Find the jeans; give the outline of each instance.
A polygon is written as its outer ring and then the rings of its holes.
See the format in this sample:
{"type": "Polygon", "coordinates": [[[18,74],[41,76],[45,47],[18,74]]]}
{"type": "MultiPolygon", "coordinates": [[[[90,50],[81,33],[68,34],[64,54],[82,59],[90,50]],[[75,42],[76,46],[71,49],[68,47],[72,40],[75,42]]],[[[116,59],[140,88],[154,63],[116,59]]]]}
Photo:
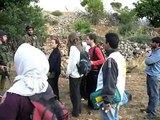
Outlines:
{"type": "Polygon", "coordinates": [[[113,109],[112,107],[106,114],[104,110],[100,110],[100,120],[119,120],[119,115],[118,114],[119,108],[119,104],[112,105],[113,109]]]}
{"type": "Polygon", "coordinates": [[[151,115],[156,116],[157,112],[157,110],[159,102],[159,88],[158,81],[159,81],[157,77],[155,76],[153,76],[147,75],[147,93],[149,98],[147,110],[149,111],[149,115],[151,115]]]}
{"type": "Polygon", "coordinates": [[[128,97],[125,91],[123,94],[123,97],[120,103],[121,107],[122,106],[128,103],[128,97]]]}

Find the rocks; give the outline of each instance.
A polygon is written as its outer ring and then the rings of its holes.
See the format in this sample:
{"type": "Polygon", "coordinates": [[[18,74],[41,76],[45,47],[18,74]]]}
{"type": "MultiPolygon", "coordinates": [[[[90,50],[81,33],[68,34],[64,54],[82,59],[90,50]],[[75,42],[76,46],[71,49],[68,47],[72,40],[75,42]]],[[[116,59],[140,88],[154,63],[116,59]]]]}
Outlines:
{"type": "MultiPolygon", "coordinates": [[[[66,16],[55,16],[48,13],[43,14],[48,16],[48,21],[57,21],[59,22],[55,25],[51,25],[47,24],[48,28],[48,33],[51,34],[58,34],[60,39],[60,47],[62,58],[62,70],[61,74],[62,76],[66,76],[67,63],[68,57],[67,42],[67,37],[70,32],[74,32],[73,25],[76,20],[81,18],[86,19],[88,16],[86,14],[78,13],[72,13],[66,16]]],[[[141,44],[134,42],[132,42],[128,40],[121,40],[118,48],[120,52],[124,55],[127,61],[130,61],[137,58],[141,56],[143,56],[147,53],[151,51],[150,47],[146,44],[141,44]]],[[[49,41],[48,39],[44,47],[46,55],[49,56],[52,50],[50,47],[49,41]]],[[[100,46],[103,48],[103,43],[100,43],[100,46]]],[[[104,52],[104,49],[102,49],[103,50],[104,52]]],[[[97,34],[99,34],[98,32],[97,34]]]]}
{"type": "Polygon", "coordinates": [[[150,52],[151,51],[150,47],[146,44],[141,44],[129,41],[130,40],[123,40],[122,42],[121,40],[119,47],[118,48],[120,52],[124,55],[127,61],[131,60],[135,58],[137,58],[144,55],[146,53],[150,52]]]}
{"type": "MultiPolygon", "coordinates": [[[[151,48],[150,50],[150,47],[145,44],[140,44],[128,41],[129,40],[123,40],[125,41],[121,41],[118,48],[120,52],[124,55],[127,61],[130,61],[144,55],[146,53],[150,52],[151,48]]],[[[61,74],[64,78],[66,76],[66,72],[68,61],[68,52],[66,44],[67,46],[67,40],[65,38],[61,37],[60,40],[60,48],[59,48],[61,51],[62,58],[61,67],[62,71],[61,74]]],[[[45,52],[48,57],[51,52],[52,50],[52,47],[51,49],[48,41],[46,42],[45,51],[45,52]]],[[[104,52],[104,49],[103,50],[104,52]]]]}

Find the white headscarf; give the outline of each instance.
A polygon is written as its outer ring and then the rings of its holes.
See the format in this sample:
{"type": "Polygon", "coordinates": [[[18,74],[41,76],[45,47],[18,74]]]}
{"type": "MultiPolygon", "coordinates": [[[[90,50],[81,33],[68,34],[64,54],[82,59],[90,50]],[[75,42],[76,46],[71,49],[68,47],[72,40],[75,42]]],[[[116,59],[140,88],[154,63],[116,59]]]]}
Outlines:
{"type": "Polygon", "coordinates": [[[15,83],[13,85],[7,92],[9,92],[21,95],[22,96],[31,96],[37,93],[40,93],[45,92],[48,86],[47,78],[47,74],[49,69],[49,64],[47,59],[44,53],[40,50],[30,45],[30,44],[25,43],[21,45],[16,52],[14,58],[14,63],[17,75],[14,80],[15,83]]]}

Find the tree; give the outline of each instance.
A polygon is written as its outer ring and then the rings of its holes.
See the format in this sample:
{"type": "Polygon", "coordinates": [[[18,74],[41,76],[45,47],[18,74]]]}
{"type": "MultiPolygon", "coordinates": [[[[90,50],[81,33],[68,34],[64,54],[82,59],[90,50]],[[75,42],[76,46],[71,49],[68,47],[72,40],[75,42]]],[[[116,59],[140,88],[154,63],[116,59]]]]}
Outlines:
{"type": "Polygon", "coordinates": [[[102,0],[82,0],[81,3],[82,6],[86,8],[86,10],[89,14],[91,18],[91,20],[94,25],[98,24],[99,20],[103,17],[104,13],[104,8],[102,0]]]}
{"type": "MultiPolygon", "coordinates": [[[[45,24],[46,19],[45,18],[42,13],[42,9],[39,7],[35,5],[36,6],[32,6],[31,7],[30,2],[35,2],[35,0],[2,0],[0,3],[3,2],[3,6],[1,3],[0,18],[0,28],[8,33],[9,33],[10,36],[12,40],[16,41],[17,44],[21,39],[22,37],[25,33],[25,28],[27,25],[31,25],[35,27],[35,31],[36,35],[40,38],[44,38],[46,36],[46,32],[44,31],[47,31],[45,24]]],[[[42,41],[45,39],[39,39],[42,41]]],[[[13,46],[16,47],[18,46],[13,46]]]]}
{"type": "Polygon", "coordinates": [[[113,9],[120,9],[122,6],[122,4],[118,2],[111,2],[110,5],[111,5],[113,9]]]}
{"type": "Polygon", "coordinates": [[[40,1],[38,0],[0,0],[0,10],[3,10],[7,8],[9,4],[22,5],[28,5],[32,2],[36,2],[36,3],[40,1]]]}
{"type": "Polygon", "coordinates": [[[159,27],[160,25],[160,10],[159,8],[160,4],[160,0],[140,0],[136,3],[134,3],[135,7],[135,11],[137,12],[137,16],[141,18],[145,17],[150,21],[151,25],[153,25],[155,27],[159,27]]]}

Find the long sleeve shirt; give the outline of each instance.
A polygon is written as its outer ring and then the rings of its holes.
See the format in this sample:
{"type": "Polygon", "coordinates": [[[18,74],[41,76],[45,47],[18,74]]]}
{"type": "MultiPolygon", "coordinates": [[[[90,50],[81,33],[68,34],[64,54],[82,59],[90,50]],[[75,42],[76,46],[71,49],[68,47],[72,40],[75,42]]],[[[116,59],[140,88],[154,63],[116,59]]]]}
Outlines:
{"type": "Polygon", "coordinates": [[[93,63],[92,66],[92,70],[99,70],[104,62],[105,60],[104,56],[102,52],[99,47],[95,46],[93,48],[92,46],[89,50],[90,59],[93,63]]]}
{"type": "Polygon", "coordinates": [[[106,61],[101,68],[99,72],[97,82],[97,86],[96,91],[100,89],[102,89],[102,96],[105,104],[106,103],[112,103],[113,97],[114,99],[115,94],[116,86],[119,91],[121,96],[121,100],[123,97],[123,95],[125,87],[126,70],[126,65],[124,57],[118,52],[114,51],[116,50],[111,50],[113,51],[110,51],[109,55],[106,61]]]}
{"type": "Polygon", "coordinates": [[[71,46],[69,54],[68,64],[67,69],[67,73],[66,71],[67,76],[70,76],[74,78],[79,78],[80,77],[80,73],[79,75],[78,70],[76,65],[80,60],[80,52],[76,46],[71,46]]]}
{"type": "Polygon", "coordinates": [[[149,75],[154,76],[158,76],[156,77],[160,78],[160,49],[158,49],[154,51],[147,57],[146,56],[145,63],[147,66],[145,70],[145,72],[149,75]]]}
{"type": "Polygon", "coordinates": [[[16,94],[7,92],[7,94],[6,98],[3,103],[0,104],[0,120],[31,120],[31,117],[30,119],[32,112],[33,114],[33,108],[34,108],[28,97],[21,96],[16,94]]]}
{"type": "Polygon", "coordinates": [[[104,103],[108,104],[106,103],[111,103],[115,95],[115,91],[117,82],[118,73],[118,69],[117,64],[114,59],[110,58],[109,57],[103,66],[102,70],[103,74],[103,85],[102,94],[104,102],[104,103]]]}
{"type": "Polygon", "coordinates": [[[49,63],[50,67],[49,72],[60,72],[61,70],[61,54],[59,49],[57,48],[55,48],[52,52],[50,56],[49,57],[49,63]]]}

